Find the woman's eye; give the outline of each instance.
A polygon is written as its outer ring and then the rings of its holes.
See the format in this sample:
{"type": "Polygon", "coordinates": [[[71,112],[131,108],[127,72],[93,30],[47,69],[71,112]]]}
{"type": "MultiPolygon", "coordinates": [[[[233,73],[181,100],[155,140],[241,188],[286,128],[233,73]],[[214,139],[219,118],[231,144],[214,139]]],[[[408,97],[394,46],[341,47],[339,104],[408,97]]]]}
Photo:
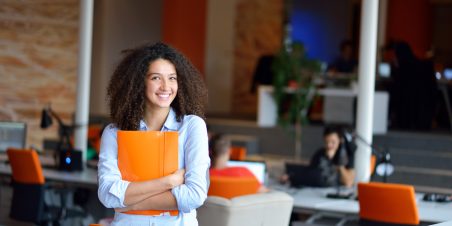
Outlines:
{"type": "Polygon", "coordinates": [[[161,79],[157,76],[151,76],[150,79],[153,80],[158,80],[161,79]]]}
{"type": "Polygon", "coordinates": [[[172,76],[171,75],[170,80],[177,80],[177,77],[176,76],[172,76]]]}

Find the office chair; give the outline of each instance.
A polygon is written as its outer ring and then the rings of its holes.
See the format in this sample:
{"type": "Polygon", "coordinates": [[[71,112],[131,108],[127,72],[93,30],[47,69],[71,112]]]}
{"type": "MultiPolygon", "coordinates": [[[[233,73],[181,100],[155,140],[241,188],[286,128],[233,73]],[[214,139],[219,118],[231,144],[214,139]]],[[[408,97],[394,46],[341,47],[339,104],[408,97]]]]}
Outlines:
{"type": "Polygon", "coordinates": [[[208,196],[204,203],[197,211],[197,218],[200,226],[235,226],[239,225],[254,226],[275,226],[289,225],[290,216],[292,211],[294,199],[291,196],[283,192],[275,191],[239,196],[231,199],[215,196],[208,196]]]}
{"type": "Polygon", "coordinates": [[[208,192],[208,196],[217,196],[227,198],[229,199],[238,196],[256,193],[260,186],[260,184],[255,177],[237,177],[215,176],[210,176],[210,184],[208,192]]]}
{"type": "Polygon", "coordinates": [[[230,159],[233,160],[245,160],[247,152],[247,149],[245,147],[237,146],[231,146],[230,149],[230,159]]]}
{"type": "Polygon", "coordinates": [[[409,185],[396,184],[386,183],[373,182],[369,183],[358,183],[358,195],[360,211],[359,213],[360,221],[360,225],[368,226],[383,225],[419,225],[420,221],[415,198],[414,187],[409,185]]]}
{"type": "Polygon", "coordinates": [[[87,138],[90,145],[92,145],[92,149],[93,147],[96,152],[98,156],[99,155],[100,149],[101,134],[102,130],[102,125],[99,125],[95,124],[93,125],[89,125],[88,128],[88,133],[87,138]]]}
{"type": "Polygon", "coordinates": [[[370,163],[370,174],[372,177],[375,171],[377,160],[377,159],[376,155],[372,154],[371,156],[370,163]]]}
{"type": "Polygon", "coordinates": [[[32,150],[8,148],[7,153],[11,167],[12,173],[12,178],[13,194],[10,211],[10,217],[16,220],[36,223],[37,224],[44,224],[51,223],[58,225],[60,220],[70,217],[83,217],[85,214],[81,211],[67,209],[65,204],[66,202],[61,191],[60,195],[61,199],[61,206],[54,206],[48,205],[45,201],[45,192],[54,189],[47,184],[46,184],[39,158],[36,151],[32,150]]]}

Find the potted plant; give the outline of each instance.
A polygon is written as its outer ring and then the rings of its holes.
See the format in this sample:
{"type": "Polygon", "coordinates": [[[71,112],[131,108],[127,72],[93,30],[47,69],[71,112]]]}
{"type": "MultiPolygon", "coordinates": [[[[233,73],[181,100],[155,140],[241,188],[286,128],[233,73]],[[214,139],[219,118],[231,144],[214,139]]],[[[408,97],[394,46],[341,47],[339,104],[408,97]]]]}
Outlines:
{"type": "Polygon", "coordinates": [[[301,126],[307,123],[308,110],[311,105],[315,92],[315,88],[313,82],[314,75],[319,73],[321,69],[321,63],[307,58],[303,44],[299,42],[295,42],[287,47],[282,47],[278,54],[276,55],[272,65],[273,74],[274,98],[277,106],[278,124],[285,128],[289,129],[293,127],[295,142],[295,159],[301,159],[301,126]]]}

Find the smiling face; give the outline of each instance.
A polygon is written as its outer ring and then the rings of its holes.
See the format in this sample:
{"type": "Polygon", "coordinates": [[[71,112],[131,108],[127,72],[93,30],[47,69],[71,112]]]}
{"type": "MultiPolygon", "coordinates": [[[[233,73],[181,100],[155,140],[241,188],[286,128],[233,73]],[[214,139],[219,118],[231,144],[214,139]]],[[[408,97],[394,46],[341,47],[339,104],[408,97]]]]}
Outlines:
{"type": "Polygon", "coordinates": [[[169,108],[172,102],[177,94],[178,87],[176,70],[174,65],[170,61],[163,59],[157,59],[150,63],[146,79],[146,107],[149,110],[157,110],[163,108],[169,108]]]}

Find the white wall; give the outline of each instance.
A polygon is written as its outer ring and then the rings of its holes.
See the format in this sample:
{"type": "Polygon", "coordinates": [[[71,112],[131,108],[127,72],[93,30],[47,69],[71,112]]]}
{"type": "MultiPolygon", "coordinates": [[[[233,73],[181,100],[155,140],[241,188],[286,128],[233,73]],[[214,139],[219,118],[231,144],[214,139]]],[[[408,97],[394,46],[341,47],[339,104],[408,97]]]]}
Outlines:
{"type": "Polygon", "coordinates": [[[162,34],[161,29],[162,19],[162,0],[155,0],[151,1],[145,0],[131,0],[127,1],[109,0],[96,0],[94,11],[93,48],[92,73],[90,103],[90,113],[97,115],[108,115],[109,112],[106,100],[106,89],[111,75],[122,56],[121,51],[144,43],[148,41],[155,42],[161,40],[162,34]]]}

